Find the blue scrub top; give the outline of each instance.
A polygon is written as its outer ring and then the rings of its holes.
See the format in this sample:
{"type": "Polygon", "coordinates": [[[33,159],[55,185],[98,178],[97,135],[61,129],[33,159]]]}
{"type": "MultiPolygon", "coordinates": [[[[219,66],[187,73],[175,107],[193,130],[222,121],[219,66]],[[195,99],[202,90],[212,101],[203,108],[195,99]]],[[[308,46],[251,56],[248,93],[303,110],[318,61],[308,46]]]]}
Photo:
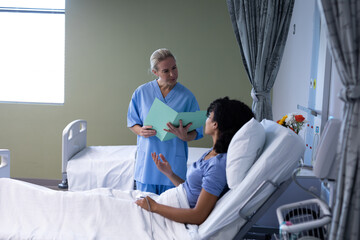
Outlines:
{"type": "Polygon", "coordinates": [[[205,152],[201,158],[197,161],[193,163],[189,169],[188,173],[187,178],[183,185],[186,192],[187,197],[190,207],[194,208],[196,204],[202,189],[211,194],[219,197],[228,190],[226,175],[226,161],[227,153],[222,153],[215,156],[206,160],[204,158],[212,149],[208,150],[210,151],[205,152]]]}
{"type": "MultiPolygon", "coordinates": [[[[134,176],[135,180],[145,184],[149,184],[173,186],[172,182],[163,174],[158,170],[151,156],[151,152],[162,153],[170,164],[174,173],[185,180],[187,168],[188,148],[187,142],[183,141],[177,137],[167,141],[161,141],[155,136],[147,138],[141,136],[137,136],[137,153],[135,167],[135,172],[134,176]]],[[[162,96],[160,88],[156,80],[154,80],[138,87],[133,94],[129,106],[127,116],[127,127],[131,127],[137,124],[142,126],[145,119],[155,98],[157,98],[178,112],[193,112],[199,110],[199,106],[195,97],[188,89],[178,82],[165,98],[162,96]]],[[[196,139],[199,139],[203,137],[202,131],[204,130],[201,128],[196,129],[197,133],[196,139]]]]}

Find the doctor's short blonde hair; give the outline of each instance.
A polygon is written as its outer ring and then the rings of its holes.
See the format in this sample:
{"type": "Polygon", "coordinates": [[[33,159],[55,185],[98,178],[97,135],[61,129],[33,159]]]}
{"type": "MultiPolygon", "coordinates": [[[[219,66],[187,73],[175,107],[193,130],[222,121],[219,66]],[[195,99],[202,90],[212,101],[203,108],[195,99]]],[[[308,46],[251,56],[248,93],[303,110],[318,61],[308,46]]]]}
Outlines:
{"type": "Polygon", "coordinates": [[[162,48],[155,51],[154,51],[150,57],[150,68],[151,72],[153,70],[157,71],[158,69],[157,67],[158,63],[170,57],[171,57],[174,59],[175,59],[174,55],[169,50],[165,48],[162,48]]]}

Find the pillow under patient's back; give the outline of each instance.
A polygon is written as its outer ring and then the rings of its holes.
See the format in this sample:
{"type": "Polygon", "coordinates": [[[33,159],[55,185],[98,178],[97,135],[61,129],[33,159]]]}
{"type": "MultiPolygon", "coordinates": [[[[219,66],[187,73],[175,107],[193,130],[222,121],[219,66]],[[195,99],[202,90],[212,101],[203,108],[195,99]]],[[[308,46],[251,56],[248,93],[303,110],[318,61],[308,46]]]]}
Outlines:
{"type": "Polygon", "coordinates": [[[226,170],[226,174],[228,185],[230,189],[235,188],[243,180],[247,173],[250,168],[262,152],[265,140],[265,131],[263,126],[256,120],[253,118],[240,128],[234,136],[231,141],[228,150],[227,157],[226,170]]]}

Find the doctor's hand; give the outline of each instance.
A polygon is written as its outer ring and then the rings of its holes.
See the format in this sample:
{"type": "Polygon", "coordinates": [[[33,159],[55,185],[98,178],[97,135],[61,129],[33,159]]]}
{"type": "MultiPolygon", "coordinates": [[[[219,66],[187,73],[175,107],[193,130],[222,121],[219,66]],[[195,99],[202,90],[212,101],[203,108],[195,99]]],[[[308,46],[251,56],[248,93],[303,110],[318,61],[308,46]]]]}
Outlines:
{"type": "Polygon", "coordinates": [[[134,202],[137,204],[137,205],[146,210],[152,212],[155,210],[155,207],[157,203],[151,198],[151,197],[147,196],[145,198],[141,198],[134,202]]]}
{"type": "Polygon", "coordinates": [[[194,140],[188,137],[188,131],[192,123],[190,123],[185,126],[183,126],[183,124],[182,120],[179,120],[179,127],[175,127],[174,125],[169,122],[167,123],[167,127],[170,129],[164,129],[164,131],[169,132],[174,134],[179,138],[184,141],[194,140]]]}
{"type": "Polygon", "coordinates": [[[156,135],[156,130],[152,129],[152,126],[142,126],[139,130],[139,135],[144,137],[146,138],[151,137],[156,135]]]}
{"type": "Polygon", "coordinates": [[[161,152],[158,156],[155,152],[151,153],[152,158],[154,161],[154,162],[159,170],[161,172],[168,177],[169,177],[174,174],[173,173],[172,169],[169,163],[166,159],[161,152]]]}
{"type": "Polygon", "coordinates": [[[141,126],[137,124],[133,126],[129,129],[137,135],[142,136],[146,138],[151,137],[156,135],[156,130],[152,129],[152,126],[141,126]]]}

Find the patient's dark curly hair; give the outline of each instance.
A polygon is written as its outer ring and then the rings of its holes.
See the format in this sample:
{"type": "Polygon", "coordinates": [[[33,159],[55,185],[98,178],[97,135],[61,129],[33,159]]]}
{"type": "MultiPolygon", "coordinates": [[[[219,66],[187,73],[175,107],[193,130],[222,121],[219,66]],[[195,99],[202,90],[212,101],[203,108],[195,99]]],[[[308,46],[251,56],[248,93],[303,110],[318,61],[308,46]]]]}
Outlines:
{"type": "Polygon", "coordinates": [[[214,146],[214,150],[218,153],[226,153],[229,145],[232,138],[239,129],[252,118],[255,116],[252,111],[247,105],[240,101],[236,100],[231,100],[227,97],[217,99],[211,103],[207,110],[207,115],[208,117],[212,111],[214,113],[213,117],[213,121],[218,122],[219,136],[214,146]]]}

